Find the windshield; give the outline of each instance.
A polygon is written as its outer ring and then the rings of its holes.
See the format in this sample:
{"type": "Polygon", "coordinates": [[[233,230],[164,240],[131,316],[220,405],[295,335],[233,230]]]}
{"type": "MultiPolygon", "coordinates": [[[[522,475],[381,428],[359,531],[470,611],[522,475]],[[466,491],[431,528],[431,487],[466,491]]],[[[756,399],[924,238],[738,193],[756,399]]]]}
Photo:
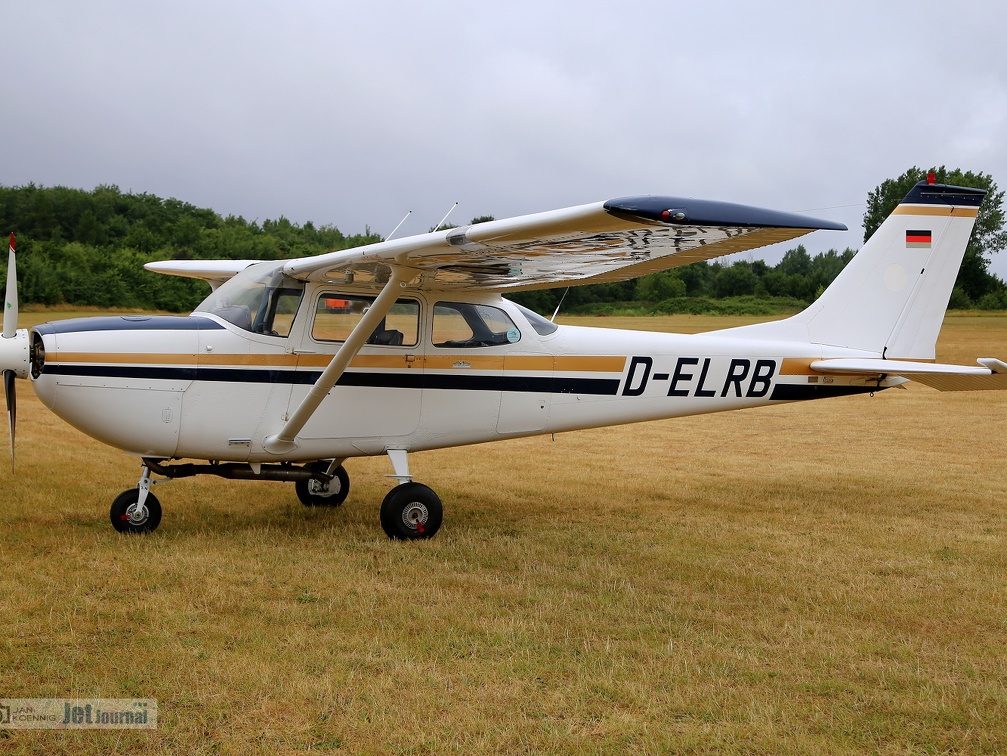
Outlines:
{"type": "Polygon", "coordinates": [[[194,311],[215,315],[246,331],[267,335],[284,337],[288,336],[303,292],[304,284],[284,275],[282,269],[284,261],[252,265],[225,282],[207,297],[194,311]]]}
{"type": "Polygon", "coordinates": [[[554,333],[559,328],[556,324],[528,308],[516,303],[513,303],[521,312],[539,335],[544,336],[554,333]]]}

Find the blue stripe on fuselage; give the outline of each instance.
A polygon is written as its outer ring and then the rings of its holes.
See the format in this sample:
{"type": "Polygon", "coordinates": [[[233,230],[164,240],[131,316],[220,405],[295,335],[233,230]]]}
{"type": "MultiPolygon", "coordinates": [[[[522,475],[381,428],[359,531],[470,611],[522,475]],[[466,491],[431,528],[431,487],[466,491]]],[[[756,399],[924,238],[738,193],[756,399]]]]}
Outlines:
{"type": "MultiPolygon", "coordinates": [[[[400,373],[370,372],[345,372],[336,385],[390,388],[462,390],[583,394],[615,396],[621,379],[585,378],[515,375],[511,376],[451,375],[412,371],[400,373]]],[[[314,385],[321,375],[321,371],[200,367],[195,366],[173,367],[114,365],[84,365],[68,364],[45,364],[44,374],[51,375],[193,381],[249,383],[272,383],[300,385],[314,385]]]]}

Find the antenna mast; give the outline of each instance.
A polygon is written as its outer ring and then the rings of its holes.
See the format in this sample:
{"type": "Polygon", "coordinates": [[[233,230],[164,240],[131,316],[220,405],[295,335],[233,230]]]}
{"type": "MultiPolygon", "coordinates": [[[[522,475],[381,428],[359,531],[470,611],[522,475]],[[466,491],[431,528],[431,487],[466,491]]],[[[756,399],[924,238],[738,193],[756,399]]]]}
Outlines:
{"type": "Polygon", "coordinates": [[[435,232],[442,226],[449,216],[458,205],[460,203],[455,202],[449,210],[437,225],[433,228],[433,232],[435,232]]]}
{"type": "Polygon", "coordinates": [[[387,237],[385,237],[385,241],[389,240],[398,230],[408,218],[412,212],[410,209],[399,223],[387,237]]]}
{"type": "Polygon", "coordinates": [[[564,292],[551,318],[550,317],[550,322],[554,322],[563,303],[567,294],[569,293],[570,287],[567,287],[564,292]]]}

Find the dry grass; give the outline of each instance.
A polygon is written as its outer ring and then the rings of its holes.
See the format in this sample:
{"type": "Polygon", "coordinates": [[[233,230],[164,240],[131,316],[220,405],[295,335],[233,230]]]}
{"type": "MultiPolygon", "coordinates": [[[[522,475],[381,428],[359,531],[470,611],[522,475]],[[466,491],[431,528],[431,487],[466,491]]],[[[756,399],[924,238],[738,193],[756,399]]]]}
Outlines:
{"type": "MultiPolygon", "coordinates": [[[[1007,556],[1007,474],[999,428],[1004,397],[990,394],[942,394],[919,387],[860,397],[529,439],[415,455],[413,472],[446,500],[447,523],[433,542],[389,543],[377,524],[377,504],[389,486],[387,460],[350,460],[351,498],[336,512],[304,509],[288,485],[194,479],[157,486],[166,520],[151,538],[118,537],[107,522],[109,500],[139,475],[136,462],[91,441],[46,412],[21,383],[17,477],[1,472],[5,530],[0,542],[0,695],[8,697],[139,697],[159,699],[161,728],[152,732],[0,732],[0,749],[12,753],[537,752],[819,752],[823,753],[996,752],[1007,749],[1007,556]]],[[[956,362],[1007,354],[1007,319],[949,317],[938,357],[956,362]]],[[[736,324],[742,319],[660,318],[633,325],[694,330],[736,324]]]]}

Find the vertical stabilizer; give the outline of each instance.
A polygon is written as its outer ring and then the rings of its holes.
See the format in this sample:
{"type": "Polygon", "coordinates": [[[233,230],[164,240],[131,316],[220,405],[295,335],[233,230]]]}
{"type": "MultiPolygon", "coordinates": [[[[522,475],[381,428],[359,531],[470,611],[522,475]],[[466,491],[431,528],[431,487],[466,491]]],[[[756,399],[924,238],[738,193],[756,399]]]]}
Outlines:
{"type": "Polygon", "coordinates": [[[915,186],[821,296],[806,310],[787,320],[736,329],[736,335],[804,340],[817,344],[872,352],[889,359],[934,360],[937,337],[985,190],[932,184],[923,181],[915,186]]]}

